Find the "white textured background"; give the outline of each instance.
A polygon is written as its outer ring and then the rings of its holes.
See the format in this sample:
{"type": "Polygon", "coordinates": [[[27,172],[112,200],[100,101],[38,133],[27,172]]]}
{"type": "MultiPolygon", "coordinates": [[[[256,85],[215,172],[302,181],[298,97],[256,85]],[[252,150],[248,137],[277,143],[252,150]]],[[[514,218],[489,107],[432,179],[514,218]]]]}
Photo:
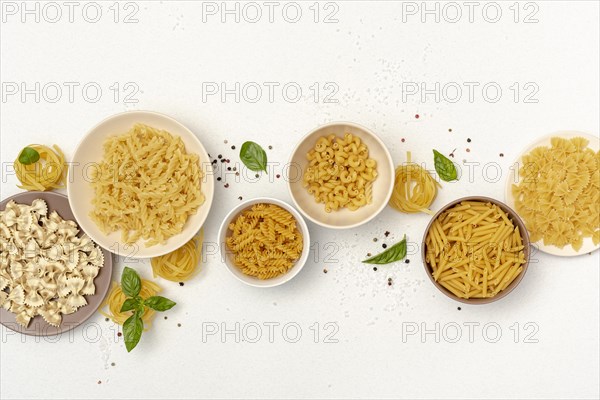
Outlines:
{"type": "MultiPolygon", "coordinates": [[[[32,15],[22,15],[22,2],[2,2],[1,38],[1,159],[4,166],[28,143],[60,144],[69,158],[82,135],[98,121],[114,113],[132,109],[154,110],[173,116],[195,132],[213,156],[220,153],[237,163],[237,154],[229,148],[251,138],[274,149],[268,151],[269,161],[284,163],[297,139],[317,125],[334,120],[350,120],[369,126],[384,139],[398,164],[409,149],[417,160],[431,162],[431,148],[455,153],[457,162],[498,162],[505,174],[496,184],[485,180],[480,167],[456,184],[444,184],[434,208],[463,195],[478,194],[503,199],[505,175],[521,149],[539,136],[564,128],[599,133],[599,10],[597,2],[521,2],[516,24],[513,2],[501,2],[502,15],[498,23],[487,22],[482,15],[483,1],[475,10],[473,23],[468,21],[468,10],[461,2],[462,20],[452,24],[453,9],[436,23],[432,14],[422,23],[419,14],[403,19],[402,2],[336,2],[334,6],[321,4],[318,24],[309,3],[301,3],[302,17],[298,23],[285,22],[280,2],[270,24],[266,6],[259,2],[264,15],[256,24],[208,14],[203,22],[203,4],[184,1],[121,3],[116,24],[113,2],[101,2],[103,15],[98,23],[87,22],[81,14],[86,2],[77,3],[72,23],[61,1],[62,18],[51,24],[55,11],[38,2],[27,2],[27,8],[40,7],[40,22],[32,15]],[[233,89],[235,82],[279,82],[272,103],[266,89],[258,103],[210,95],[203,102],[203,82],[224,82],[233,89]],[[402,99],[402,83],[424,82],[429,86],[476,81],[480,85],[470,103],[466,89],[458,102],[413,96],[402,99]],[[23,97],[8,93],[15,84],[35,88],[35,83],[63,85],[63,95],[53,104],[54,91],[23,97]],[[283,99],[280,87],[294,81],[302,88],[304,97],[294,104],[283,99]],[[83,98],[80,87],[92,81],[102,88],[102,96],[95,104],[83,98]],[[496,104],[482,97],[481,86],[495,81],[504,91],[496,104]],[[136,103],[124,103],[122,86],[131,81],[137,86],[136,103]],[[324,103],[326,82],[337,84],[336,103],[324,103]],[[524,103],[527,82],[537,85],[536,103],[524,103]],[[71,102],[64,82],[79,83],[71,102]],[[336,24],[321,21],[337,5],[336,24]],[[316,100],[309,87],[317,81],[322,90],[316,100]],[[522,22],[535,8],[537,23],[522,22]],[[521,96],[516,102],[511,87],[517,81],[521,96]],[[111,85],[120,83],[120,97],[115,100],[111,85]],[[138,23],[122,22],[131,11],[138,23]]],[[[367,253],[380,251],[382,242],[393,243],[406,233],[410,241],[420,242],[428,216],[402,215],[388,209],[366,226],[341,233],[310,226],[314,248],[320,249],[297,278],[284,286],[264,291],[236,282],[216,256],[210,254],[201,274],[183,287],[160,280],[165,295],[179,302],[164,321],[161,315],[134,351],[128,355],[113,326],[97,314],[87,326],[53,341],[20,336],[2,328],[0,355],[0,398],[49,398],[366,397],[477,398],[482,397],[599,398],[599,253],[566,259],[537,254],[520,286],[509,297],[488,306],[469,307],[449,300],[430,284],[418,255],[409,256],[411,262],[382,266],[377,272],[359,262],[367,253]],[[247,336],[254,336],[253,322],[264,326],[259,342],[236,341],[235,335],[202,337],[207,325],[235,329],[236,322],[247,336]],[[408,325],[433,330],[439,321],[439,344],[434,335],[401,337],[408,325]],[[280,328],[290,321],[303,329],[298,343],[287,342],[280,328]],[[486,322],[501,327],[502,337],[495,343],[481,332],[486,322]],[[336,343],[324,343],[325,323],[337,323],[336,343]],[[265,322],[279,323],[270,344],[265,322]],[[451,344],[454,323],[462,327],[462,338],[451,344]],[[465,323],[477,323],[471,343],[465,323]],[[318,323],[320,334],[316,343],[311,325],[318,323]]],[[[229,189],[218,181],[213,210],[205,226],[208,241],[215,241],[220,220],[239,200],[267,194],[290,202],[285,181],[269,175],[256,182],[236,182],[228,175],[229,189]]],[[[17,193],[16,179],[3,168],[1,198],[17,193]]],[[[146,277],[152,276],[147,262],[130,263],[146,277]]],[[[94,18],[93,4],[87,8],[88,18],[94,18]]],[[[119,275],[124,263],[121,259],[114,272],[119,275]]]]}

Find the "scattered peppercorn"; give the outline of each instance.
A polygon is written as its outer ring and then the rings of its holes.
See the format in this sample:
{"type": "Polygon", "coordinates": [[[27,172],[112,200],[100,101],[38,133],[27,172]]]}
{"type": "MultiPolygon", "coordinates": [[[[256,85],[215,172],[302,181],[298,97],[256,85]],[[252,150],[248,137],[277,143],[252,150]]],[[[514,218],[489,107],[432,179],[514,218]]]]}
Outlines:
{"type": "Polygon", "coordinates": [[[466,148],[466,152],[470,152],[470,148],[466,148]]]}
{"type": "Polygon", "coordinates": [[[379,240],[376,238],[377,237],[373,238],[373,242],[377,242],[379,240]]]}
{"type": "Polygon", "coordinates": [[[409,264],[410,262],[409,258],[408,260],[407,258],[405,261],[406,264],[409,264]]]}
{"type": "Polygon", "coordinates": [[[184,282],[179,282],[180,287],[181,286],[184,286],[184,282]]]}
{"type": "Polygon", "coordinates": [[[118,337],[121,337],[122,335],[121,331],[120,333],[119,331],[117,334],[118,337]]]}
{"type": "Polygon", "coordinates": [[[391,234],[389,233],[391,232],[387,231],[383,234],[387,237],[391,234]]]}
{"type": "Polygon", "coordinates": [[[111,366],[115,367],[113,366],[117,365],[113,362],[111,364],[111,366]]]}
{"type": "Polygon", "coordinates": [[[218,159],[222,159],[222,155],[220,153],[218,156],[218,159]]]}
{"type": "Polygon", "coordinates": [[[419,114],[416,114],[415,117],[417,119],[421,118],[420,117],[419,114]]]}
{"type": "Polygon", "coordinates": [[[229,183],[227,183],[223,186],[226,188],[230,187],[229,186],[229,183]]]}
{"type": "Polygon", "coordinates": [[[323,271],[325,274],[329,271],[327,269],[323,269],[323,271]]]}
{"type": "Polygon", "coordinates": [[[235,144],[234,146],[233,144],[231,147],[232,150],[235,150],[236,148],[235,144]]]}
{"type": "Polygon", "coordinates": [[[235,175],[238,176],[240,175],[239,172],[236,172],[235,175]]]}
{"type": "Polygon", "coordinates": [[[109,318],[105,318],[105,321],[108,322],[109,320],[109,318]]]}
{"type": "Polygon", "coordinates": [[[504,154],[502,153],[499,154],[500,157],[504,157],[504,154]]]}
{"type": "Polygon", "coordinates": [[[233,169],[231,167],[227,167],[227,170],[230,171],[233,169]]]}
{"type": "Polygon", "coordinates": [[[222,158],[220,161],[221,163],[225,163],[226,161],[227,160],[222,158]]]}
{"type": "Polygon", "coordinates": [[[452,129],[450,128],[447,130],[450,132],[452,132],[452,129]]]}
{"type": "Polygon", "coordinates": [[[103,382],[100,380],[96,383],[101,384],[103,382]]]}
{"type": "Polygon", "coordinates": [[[166,316],[164,316],[164,319],[167,320],[169,318],[166,316]]]}
{"type": "Polygon", "coordinates": [[[241,201],[242,200],[242,196],[239,196],[238,199],[239,200],[241,201]]]}
{"type": "Polygon", "coordinates": [[[177,326],[180,327],[181,327],[181,323],[178,323],[177,326]]]}
{"type": "Polygon", "coordinates": [[[385,244],[382,244],[382,246],[384,249],[387,248],[387,244],[383,243],[385,244]]]}
{"type": "Polygon", "coordinates": [[[372,254],[369,252],[368,254],[367,252],[367,257],[371,257],[372,254]]]}
{"type": "Polygon", "coordinates": [[[460,311],[461,309],[461,307],[456,308],[460,311]]]}
{"type": "Polygon", "coordinates": [[[272,150],[273,148],[272,144],[271,146],[270,144],[268,147],[269,150],[272,150]]]}
{"type": "Polygon", "coordinates": [[[259,178],[259,174],[255,174],[255,177],[258,178],[259,178]]]}
{"type": "Polygon", "coordinates": [[[225,139],[224,142],[226,145],[228,142],[228,140],[225,139]]]}
{"type": "Polygon", "coordinates": [[[403,144],[405,142],[405,138],[402,138],[401,141],[403,144]]]}
{"type": "Polygon", "coordinates": [[[221,181],[223,179],[221,177],[217,177],[217,181],[221,181]]]}
{"type": "Polygon", "coordinates": [[[373,267],[373,270],[376,271],[377,271],[377,267],[373,267]]]}
{"type": "Polygon", "coordinates": [[[282,175],[278,174],[277,173],[276,178],[280,178],[281,176],[282,175]]]}
{"type": "Polygon", "coordinates": [[[469,139],[468,137],[467,142],[470,143],[471,141],[470,137],[469,139]]]}
{"type": "Polygon", "coordinates": [[[232,170],[235,171],[238,169],[235,167],[234,166],[232,170]]]}

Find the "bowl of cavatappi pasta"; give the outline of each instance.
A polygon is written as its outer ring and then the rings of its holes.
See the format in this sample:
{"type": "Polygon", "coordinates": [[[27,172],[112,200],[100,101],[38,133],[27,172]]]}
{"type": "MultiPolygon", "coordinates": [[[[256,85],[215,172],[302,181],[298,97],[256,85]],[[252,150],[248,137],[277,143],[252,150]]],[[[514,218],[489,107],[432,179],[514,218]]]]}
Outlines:
{"type": "Polygon", "coordinates": [[[379,137],[367,128],[350,122],[334,122],[319,127],[311,131],[301,140],[292,153],[289,164],[287,180],[289,189],[293,202],[306,218],[319,225],[335,229],[347,229],[356,227],[373,219],[386,207],[393,191],[394,175],[394,166],[390,153],[379,137]]]}
{"type": "Polygon", "coordinates": [[[426,273],[437,288],[450,298],[469,304],[485,304],[501,299],[507,295],[520,283],[527,269],[530,255],[530,243],[528,233],[523,222],[515,211],[499,201],[486,197],[474,196],[463,198],[453,201],[438,211],[433,217],[426,229],[422,244],[422,256],[426,273]]]}
{"type": "Polygon", "coordinates": [[[308,227],[299,212],[285,202],[271,198],[256,198],[244,202],[235,207],[224,219],[219,232],[219,240],[223,262],[235,277],[246,284],[257,287],[270,287],[277,286],[289,281],[299,273],[308,258],[310,243],[308,227]]]}

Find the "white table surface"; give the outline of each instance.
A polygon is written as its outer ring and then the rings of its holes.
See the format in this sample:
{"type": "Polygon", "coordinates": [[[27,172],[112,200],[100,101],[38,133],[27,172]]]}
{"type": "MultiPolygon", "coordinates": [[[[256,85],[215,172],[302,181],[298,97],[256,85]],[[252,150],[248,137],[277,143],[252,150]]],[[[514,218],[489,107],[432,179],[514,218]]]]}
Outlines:
{"type": "MultiPolygon", "coordinates": [[[[517,24],[511,2],[500,2],[501,18],[495,24],[493,4],[482,17],[483,2],[476,7],[470,23],[467,8],[461,1],[462,20],[452,23],[456,10],[440,4],[441,22],[409,13],[422,2],[338,2],[319,5],[319,22],[315,23],[312,2],[301,3],[301,20],[292,24],[281,16],[285,3],[276,3],[271,24],[267,5],[259,2],[263,19],[251,24],[256,9],[240,4],[240,23],[231,15],[210,14],[221,2],[159,1],[120,3],[116,24],[113,2],[100,2],[103,14],[95,24],[95,5],[77,1],[70,23],[67,6],[58,1],[62,15],[56,22],[56,7],[28,1],[29,8],[39,7],[39,16],[23,13],[21,2],[2,1],[1,37],[1,198],[20,192],[15,178],[4,170],[23,146],[30,143],[59,144],[69,158],[82,134],[110,114],[135,109],[155,110],[173,116],[195,132],[213,156],[221,154],[237,163],[238,157],[229,147],[253,139],[274,149],[268,151],[269,160],[283,165],[296,141],[315,126],[334,120],[351,120],[370,127],[385,140],[396,163],[404,162],[406,149],[417,159],[431,163],[431,148],[454,153],[456,161],[479,162],[472,176],[444,186],[433,208],[463,195],[485,195],[502,199],[505,175],[521,149],[539,136],[564,128],[599,133],[599,8],[597,2],[539,2],[520,4],[517,24]],[[262,98],[253,104],[252,84],[237,103],[232,93],[224,99],[202,91],[224,81],[229,89],[256,81],[264,89],[262,98]],[[405,91],[422,82],[431,90],[437,82],[448,90],[437,102],[432,93],[423,100],[405,91]],[[498,162],[504,174],[497,183],[481,174],[484,164],[498,162]],[[481,87],[491,83],[503,92],[495,104],[482,96],[481,87]],[[302,88],[303,97],[293,104],[280,91],[285,86],[302,88]],[[476,82],[473,101],[468,100],[467,82],[476,82]],[[459,85],[465,90],[456,103],[451,89],[459,85]],[[324,23],[322,18],[334,11],[338,22],[324,23]],[[523,23],[524,17],[534,11],[537,23],[523,23]],[[274,82],[272,102],[264,82],[274,82]],[[94,87],[102,88],[102,95],[94,104],[94,87]],[[21,84],[34,91],[21,98],[21,84]],[[122,98],[137,89],[132,104],[122,98]],[[321,89],[317,97],[310,88],[316,81],[321,89]],[[534,103],[523,101],[535,88],[534,103]],[[515,81],[521,92],[518,101],[514,100],[515,81]],[[123,23],[129,13],[139,22],[123,23]],[[75,88],[70,100],[68,84],[75,88]],[[87,84],[87,99],[81,90],[87,84]]],[[[382,266],[375,272],[359,260],[406,235],[413,242],[420,242],[428,215],[402,215],[388,208],[370,224],[348,231],[330,231],[308,224],[316,252],[299,276],[284,286],[267,290],[245,286],[233,278],[211,250],[200,276],[182,286],[161,280],[165,295],[179,302],[165,321],[160,315],[134,351],[128,355],[114,325],[96,314],[86,326],[55,340],[21,336],[1,328],[0,398],[321,398],[340,397],[363,398],[508,398],[599,398],[599,252],[569,259],[537,254],[520,286],[504,300],[485,306],[464,306],[443,296],[428,280],[418,254],[408,255],[411,262],[382,266]],[[303,331],[300,339],[292,344],[297,326],[303,331]],[[269,341],[269,323],[279,323],[269,341]],[[263,336],[251,344],[259,325],[263,336]],[[452,344],[458,325],[463,335],[452,344]],[[236,342],[236,325],[243,341],[236,342]],[[492,344],[498,327],[502,335],[492,344]],[[469,340],[469,322],[475,331],[469,340]]],[[[267,195],[290,201],[285,181],[270,175],[255,182],[217,182],[215,202],[206,226],[206,241],[214,243],[222,217],[243,198],[267,195]]],[[[148,261],[129,264],[151,278],[148,261]]],[[[293,5],[286,7],[288,20],[295,18],[293,5]]],[[[121,259],[114,270],[117,276],[125,263],[121,259]]]]}

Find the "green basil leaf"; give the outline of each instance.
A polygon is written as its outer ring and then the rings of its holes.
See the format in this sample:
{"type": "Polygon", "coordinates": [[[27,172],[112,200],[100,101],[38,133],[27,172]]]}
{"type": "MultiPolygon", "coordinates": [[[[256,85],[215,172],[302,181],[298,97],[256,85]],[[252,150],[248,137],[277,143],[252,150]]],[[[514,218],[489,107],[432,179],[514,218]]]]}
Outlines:
{"type": "Polygon", "coordinates": [[[141,280],[139,276],[135,270],[129,267],[125,267],[122,274],[121,278],[121,282],[122,290],[125,295],[129,297],[136,297],[139,293],[141,289],[141,280]]]}
{"type": "Polygon", "coordinates": [[[127,298],[124,302],[120,310],[120,312],[124,312],[129,311],[136,309],[138,305],[138,301],[136,299],[132,298],[127,298]]]}
{"type": "Polygon", "coordinates": [[[18,158],[20,164],[27,165],[32,164],[36,162],[40,159],[40,154],[34,149],[30,147],[25,147],[21,152],[18,158]]]}
{"type": "Polygon", "coordinates": [[[135,348],[140,341],[143,330],[143,322],[139,314],[137,312],[127,319],[123,325],[123,334],[126,348],[129,353],[134,347],[135,348]]]}
{"type": "Polygon", "coordinates": [[[442,154],[434,149],[433,151],[434,155],[434,159],[435,169],[437,173],[441,179],[447,182],[457,179],[457,171],[455,166],[453,162],[442,154]]]}
{"type": "Polygon", "coordinates": [[[266,153],[262,147],[256,143],[251,141],[246,141],[242,146],[240,150],[240,158],[246,167],[253,171],[263,171],[267,172],[266,165],[267,167],[267,157],[266,153]]]}
{"type": "Polygon", "coordinates": [[[404,258],[406,255],[407,249],[406,234],[403,239],[403,240],[390,247],[383,252],[370,258],[366,260],[362,261],[363,263],[374,264],[386,264],[398,261],[404,258]]]}
{"type": "Polygon", "coordinates": [[[164,297],[160,296],[152,296],[145,300],[144,305],[154,310],[159,311],[165,311],[170,309],[176,305],[176,303],[164,297]]]}

